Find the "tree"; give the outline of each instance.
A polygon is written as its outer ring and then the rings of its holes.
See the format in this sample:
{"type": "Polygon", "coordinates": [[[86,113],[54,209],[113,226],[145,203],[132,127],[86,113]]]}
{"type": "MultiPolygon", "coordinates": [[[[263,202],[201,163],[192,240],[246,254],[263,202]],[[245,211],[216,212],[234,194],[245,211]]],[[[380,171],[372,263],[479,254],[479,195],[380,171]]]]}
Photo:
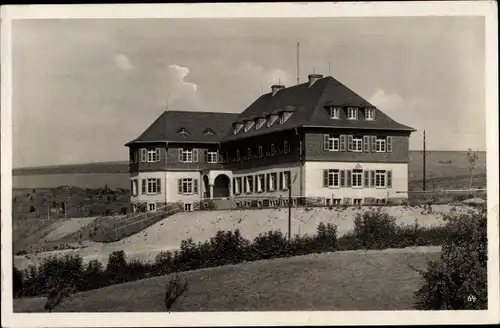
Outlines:
{"type": "Polygon", "coordinates": [[[469,148],[466,156],[468,161],[469,181],[469,189],[472,189],[472,183],[473,173],[476,168],[478,159],[478,156],[476,152],[472,151],[473,150],[469,148]]]}

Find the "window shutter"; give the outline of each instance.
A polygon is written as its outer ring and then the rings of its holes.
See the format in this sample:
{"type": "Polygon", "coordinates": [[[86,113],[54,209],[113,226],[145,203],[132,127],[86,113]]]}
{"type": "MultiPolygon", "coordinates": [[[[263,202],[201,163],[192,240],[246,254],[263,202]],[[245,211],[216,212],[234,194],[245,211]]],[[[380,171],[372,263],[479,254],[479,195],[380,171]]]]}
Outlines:
{"type": "Polygon", "coordinates": [[[283,186],[283,178],[284,172],[279,172],[278,179],[278,188],[279,190],[283,190],[284,189],[283,186]]]}
{"type": "Polygon", "coordinates": [[[346,151],[346,135],[340,135],[340,151],[346,151]]]}
{"type": "Polygon", "coordinates": [[[353,137],[352,135],[348,135],[347,151],[352,151],[353,145],[353,137]]]}
{"type": "Polygon", "coordinates": [[[328,134],[324,134],[324,150],[329,150],[329,136],[328,134]]]}
{"type": "Polygon", "coordinates": [[[364,186],[365,188],[369,188],[369,171],[364,171],[364,186]]]}
{"type": "Polygon", "coordinates": [[[194,179],[193,182],[193,191],[196,195],[198,192],[198,179],[194,179]]]}
{"type": "Polygon", "coordinates": [[[142,148],[141,151],[141,162],[146,162],[147,160],[147,150],[144,148],[142,148]]]}
{"type": "Polygon", "coordinates": [[[369,136],[363,136],[363,148],[364,152],[369,152],[369,145],[370,147],[369,142],[369,136]]]}
{"type": "Polygon", "coordinates": [[[393,171],[389,170],[385,173],[387,173],[387,187],[392,187],[392,172],[393,171]]]}
{"type": "Polygon", "coordinates": [[[197,163],[198,162],[198,158],[199,152],[198,154],[198,149],[193,149],[193,162],[197,163]]]}
{"type": "Polygon", "coordinates": [[[346,171],[342,170],[340,172],[340,186],[343,187],[345,186],[345,172],[346,171]]]}
{"type": "Polygon", "coordinates": [[[373,171],[370,171],[371,179],[371,187],[376,187],[375,182],[375,171],[371,170],[373,171]]]}
{"type": "Polygon", "coordinates": [[[270,191],[270,174],[268,174],[270,173],[266,174],[266,189],[264,190],[269,191],[270,191]]]}
{"type": "Polygon", "coordinates": [[[392,136],[388,136],[387,139],[387,144],[386,148],[387,152],[392,152],[392,136]]]}
{"type": "Polygon", "coordinates": [[[144,194],[146,193],[146,189],[147,185],[146,179],[142,179],[141,182],[141,193],[144,194]]]}
{"type": "Polygon", "coordinates": [[[233,178],[233,195],[236,194],[236,178],[233,178]]]}
{"type": "Polygon", "coordinates": [[[178,179],[178,193],[181,194],[182,194],[182,179],[178,179]]]}
{"type": "Polygon", "coordinates": [[[160,161],[160,148],[156,148],[156,160],[159,161],[160,161]]]}
{"type": "Polygon", "coordinates": [[[352,185],[352,172],[351,170],[347,170],[347,187],[351,187],[352,185]]]}
{"type": "Polygon", "coordinates": [[[204,162],[207,163],[208,163],[208,150],[204,150],[204,162]]]}
{"type": "Polygon", "coordinates": [[[134,181],[133,180],[129,181],[131,182],[130,189],[132,197],[133,196],[135,196],[134,191],[134,186],[133,188],[134,184],[134,181]]]}
{"type": "Polygon", "coordinates": [[[376,136],[371,136],[371,140],[372,152],[376,152],[376,136]]]}
{"type": "Polygon", "coordinates": [[[183,162],[182,159],[182,157],[183,149],[178,149],[178,162],[183,162]]]}
{"type": "Polygon", "coordinates": [[[323,187],[328,187],[328,170],[323,170],[323,187]]]}
{"type": "Polygon", "coordinates": [[[160,194],[162,193],[161,190],[161,179],[159,178],[157,178],[157,188],[156,193],[160,194]]]}

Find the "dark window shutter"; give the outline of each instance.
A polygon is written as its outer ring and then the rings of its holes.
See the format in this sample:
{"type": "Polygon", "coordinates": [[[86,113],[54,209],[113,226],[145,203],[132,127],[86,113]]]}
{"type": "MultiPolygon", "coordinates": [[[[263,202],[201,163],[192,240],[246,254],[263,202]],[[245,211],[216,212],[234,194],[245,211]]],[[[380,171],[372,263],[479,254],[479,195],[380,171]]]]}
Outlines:
{"type": "Polygon", "coordinates": [[[183,149],[178,149],[178,162],[183,162],[182,159],[182,157],[183,149]]]}
{"type": "Polygon", "coordinates": [[[134,180],[129,181],[131,182],[130,189],[130,193],[131,191],[132,196],[136,196],[134,194],[134,180]]]}
{"type": "Polygon", "coordinates": [[[198,192],[198,179],[194,179],[193,182],[193,192],[197,194],[198,192]]]}
{"type": "Polygon", "coordinates": [[[370,171],[371,179],[371,187],[375,187],[375,171],[371,170],[373,171],[370,171]]]}
{"type": "Polygon", "coordinates": [[[369,152],[369,136],[363,136],[363,146],[364,152],[369,152]]]}
{"type": "Polygon", "coordinates": [[[204,150],[204,162],[207,163],[208,161],[208,150],[204,150]]]}
{"type": "Polygon", "coordinates": [[[351,170],[347,170],[347,187],[351,187],[352,185],[352,172],[351,170]]]}
{"type": "Polygon", "coordinates": [[[197,163],[198,162],[198,158],[199,152],[198,154],[198,149],[193,149],[193,162],[197,163]]]}
{"type": "Polygon", "coordinates": [[[340,151],[346,151],[346,135],[340,135],[340,151]]]}
{"type": "Polygon", "coordinates": [[[233,191],[233,194],[236,194],[236,178],[233,178],[232,184],[233,186],[232,185],[233,189],[232,187],[233,191]]]}
{"type": "Polygon", "coordinates": [[[341,187],[345,187],[345,172],[346,171],[342,170],[340,172],[340,185],[341,187]]]}
{"type": "Polygon", "coordinates": [[[182,192],[182,179],[178,179],[178,193],[181,194],[182,192]]]}
{"type": "Polygon", "coordinates": [[[159,194],[163,193],[161,191],[161,179],[159,178],[157,178],[157,193],[159,194]]]}
{"type": "Polygon", "coordinates": [[[347,151],[352,151],[353,145],[353,137],[352,135],[348,135],[348,140],[347,151]]]}
{"type": "Polygon", "coordinates": [[[160,161],[160,148],[156,148],[156,160],[159,161],[160,161]]]}
{"type": "Polygon", "coordinates": [[[323,187],[328,187],[328,170],[323,170],[323,187]]]}
{"type": "Polygon", "coordinates": [[[270,173],[266,174],[266,189],[264,190],[269,191],[270,191],[270,174],[268,174],[270,173]]]}
{"type": "Polygon", "coordinates": [[[367,188],[369,187],[369,171],[364,171],[364,187],[367,188]]]}
{"type": "Polygon", "coordinates": [[[329,136],[330,135],[326,134],[324,136],[324,150],[329,150],[329,136]]]}
{"type": "Polygon", "coordinates": [[[387,152],[392,152],[392,136],[388,136],[387,139],[387,148],[386,146],[387,152]]]}
{"type": "Polygon", "coordinates": [[[389,170],[387,172],[387,187],[392,187],[392,172],[393,171],[389,170]]]}
{"type": "Polygon", "coordinates": [[[376,152],[376,136],[371,136],[371,140],[372,152],[376,152]]]}
{"type": "Polygon", "coordinates": [[[142,179],[141,186],[141,190],[142,194],[145,194],[146,192],[147,183],[146,179],[142,179]]]}

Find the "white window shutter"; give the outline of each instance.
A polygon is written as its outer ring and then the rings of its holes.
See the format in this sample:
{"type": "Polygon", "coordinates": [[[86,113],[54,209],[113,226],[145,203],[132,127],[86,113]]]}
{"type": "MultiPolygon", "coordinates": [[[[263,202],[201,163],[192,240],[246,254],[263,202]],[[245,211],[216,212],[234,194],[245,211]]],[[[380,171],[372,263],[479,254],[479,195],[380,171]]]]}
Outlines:
{"type": "Polygon", "coordinates": [[[160,161],[160,148],[156,148],[156,160],[159,161],[160,161]]]}
{"type": "Polygon", "coordinates": [[[194,179],[193,182],[193,191],[196,195],[198,192],[198,179],[194,179]]]}
{"type": "Polygon", "coordinates": [[[198,161],[198,149],[193,149],[193,162],[197,163],[198,161]]]}
{"type": "Polygon", "coordinates": [[[161,191],[161,179],[159,178],[157,178],[157,193],[159,194],[163,193],[161,191]]]}
{"type": "Polygon", "coordinates": [[[348,135],[348,140],[347,151],[352,151],[353,145],[353,137],[352,135],[348,135]]]}
{"type": "Polygon", "coordinates": [[[376,136],[371,136],[371,140],[372,152],[376,152],[376,138],[377,140],[376,136]]]}
{"type": "Polygon", "coordinates": [[[393,171],[389,170],[385,173],[387,173],[387,187],[392,187],[392,172],[393,171]]]}
{"type": "Polygon", "coordinates": [[[364,152],[369,152],[369,145],[370,147],[369,142],[369,136],[363,136],[363,148],[364,152]]]}
{"type": "Polygon", "coordinates": [[[182,179],[178,179],[178,193],[181,194],[182,194],[182,179]]]}
{"type": "Polygon", "coordinates": [[[328,187],[328,170],[323,170],[323,187],[328,187]]]}
{"type": "Polygon", "coordinates": [[[340,151],[346,151],[346,135],[340,135],[340,151]]]}

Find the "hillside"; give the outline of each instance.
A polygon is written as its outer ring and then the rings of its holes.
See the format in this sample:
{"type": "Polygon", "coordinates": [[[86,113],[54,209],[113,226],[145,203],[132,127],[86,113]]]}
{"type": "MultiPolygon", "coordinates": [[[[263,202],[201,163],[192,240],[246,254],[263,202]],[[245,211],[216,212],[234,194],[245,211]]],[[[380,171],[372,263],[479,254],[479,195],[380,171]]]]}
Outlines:
{"type": "MultiPolygon", "coordinates": [[[[87,247],[77,250],[61,250],[13,257],[15,266],[20,269],[26,268],[30,264],[37,264],[45,257],[52,255],[59,255],[77,252],[86,261],[96,259],[103,263],[107,263],[107,258],[113,251],[124,250],[129,260],[136,259],[151,261],[161,251],[177,249],[183,239],[192,238],[194,242],[203,242],[213,237],[218,230],[232,230],[239,229],[244,238],[251,239],[270,230],[280,230],[287,234],[288,217],[287,210],[267,209],[260,210],[187,212],[177,213],[134,235],[117,242],[104,244],[87,242],[83,245],[87,247]]],[[[365,208],[359,209],[351,207],[346,209],[315,208],[311,209],[293,209],[292,224],[292,234],[314,234],[320,222],[330,222],[338,226],[338,235],[342,235],[354,228],[355,215],[371,208],[365,208]]],[[[398,224],[413,224],[417,221],[422,226],[428,226],[443,225],[442,213],[447,213],[454,207],[449,205],[435,205],[431,214],[420,207],[407,207],[403,206],[381,207],[381,210],[396,218],[398,224]]],[[[457,210],[466,210],[468,207],[457,207],[457,210]]]]}
{"type": "MultiPolygon", "coordinates": [[[[428,261],[439,259],[440,247],[422,247],[393,250],[375,251],[354,251],[320,254],[239,264],[181,273],[189,282],[189,291],[174,307],[173,311],[267,311],[348,310],[411,310],[414,304],[413,293],[418,287],[421,278],[419,274],[407,265],[424,270],[428,261]]],[[[164,276],[141,280],[76,294],[63,302],[56,312],[154,312],[163,311],[164,284],[168,280],[164,276]]],[[[43,312],[44,298],[14,299],[14,312],[43,312]]]]}

